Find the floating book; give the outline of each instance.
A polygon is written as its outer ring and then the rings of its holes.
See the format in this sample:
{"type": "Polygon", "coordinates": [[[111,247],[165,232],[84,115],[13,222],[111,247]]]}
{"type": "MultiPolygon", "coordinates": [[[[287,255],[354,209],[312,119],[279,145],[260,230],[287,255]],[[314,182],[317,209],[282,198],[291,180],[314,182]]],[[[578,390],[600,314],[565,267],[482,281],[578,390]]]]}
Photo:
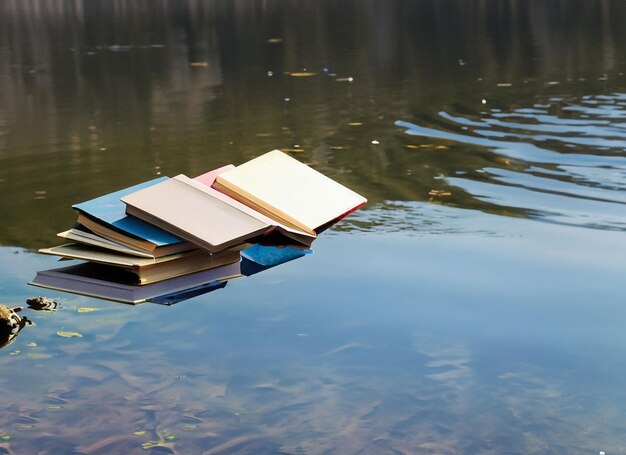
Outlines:
{"type": "Polygon", "coordinates": [[[226,194],[276,221],[314,235],[330,223],[337,221],[368,202],[365,198],[321,173],[278,150],[274,150],[218,175],[213,186],[226,194]]]}
{"type": "Polygon", "coordinates": [[[77,244],[66,244],[55,247],[40,249],[40,253],[59,256],[64,258],[75,259],[116,266],[124,269],[130,274],[134,275],[137,279],[131,283],[142,285],[212,268],[240,261],[239,249],[229,249],[216,254],[210,254],[203,250],[199,249],[156,258],[145,258],[118,253],[114,251],[77,244]]]}
{"type": "Polygon", "coordinates": [[[284,228],[258,212],[206,185],[182,175],[177,176],[122,197],[127,213],[168,231],[211,252],[217,252],[229,247],[266,235],[279,228],[285,235],[297,240],[303,245],[308,246],[316,236],[290,228],[284,228]]]}
{"type": "Polygon", "coordinates": [[[236,167],[229,165],[210,171],[192,179],[181,174],[173,178],[161,177],[72,206],[78,213],[78,222],[70,229],[57,235],[75,243],[39,250],[44,253],[88,262],[52,270],[40,271],[30,284],[90,296],[129,303],[137,303],[152,300],[162,303],[171,303],[222,287],[231,278],[251,275],[310,253],[309,247],[320,232],[367,202],[365,198],[288,155],[276,150],[236,167]]]}
{"type": "Polygon", "coordinates": [[[108,240],[157,257],[189,250],[197,247],[168,232],[125,213],[125,207],[119,198],[167,180],[167,177],[162,177],[139,184],[81,203],[73,205],[72,208],[78,212],[78,222],[94,234],[103,237],[108,240]]]}
{"type": "Polygon", "coordinates": [[[49,270],[39,271],[36,276],[29,284],[40,287],[126,303],[137,304],[209,284],[226,281],[241,276],[240,261],[218,267],[165,280],[150,284],[142,285],[133,284],[128,274],[121,268],[89,262],[70,266],[49,270]]]}

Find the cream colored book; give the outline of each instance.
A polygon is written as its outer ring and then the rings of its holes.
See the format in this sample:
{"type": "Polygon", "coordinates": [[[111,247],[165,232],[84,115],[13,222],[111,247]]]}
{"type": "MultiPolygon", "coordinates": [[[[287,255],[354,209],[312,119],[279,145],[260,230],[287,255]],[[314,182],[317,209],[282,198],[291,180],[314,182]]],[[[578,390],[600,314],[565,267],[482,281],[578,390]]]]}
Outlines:
{"type": "Polygon", "coordinates": [[[215,254],[211,254],[201,249],[197,249],[186,252],[155,258],[146,258],[123,254],[79,244],[66,244],[55,247],[40,249],[39,253],[54,255],[66,258],[81,260],[123,268],[136,277],[135,284],[142,285],[155,282],[236,262],[240,261],[240,253],[238,248],[229,249],[215,254]]]}
{"type": "Polygon", "coordinates": [[[151,254],[143,252],[109,240],[89,232],[83,229],[73,228],[59,233],[58,232],[57,236],[71,241],[106,249],[112,250],[120,253],[147,258],[155,259],[155,256],[151,254]]]}
{"type": "Polygon", "coordinates": [[[126,213],[152,224],[211,252],[217,252],[270,232],[275,227],[252,213],[248,207],[236,207],[227,196],[214,189],[183,175],[179,175],[175,177],[120,198],[126,205],[126,213]]]}
{"type": "Polygon", "coordinates": [[[303,163],[278,150],[274,150],[218,175],[213,187],[278,222],[313,235],[331,223],[337,221],[366,203],[367,199],[303,163]]]}

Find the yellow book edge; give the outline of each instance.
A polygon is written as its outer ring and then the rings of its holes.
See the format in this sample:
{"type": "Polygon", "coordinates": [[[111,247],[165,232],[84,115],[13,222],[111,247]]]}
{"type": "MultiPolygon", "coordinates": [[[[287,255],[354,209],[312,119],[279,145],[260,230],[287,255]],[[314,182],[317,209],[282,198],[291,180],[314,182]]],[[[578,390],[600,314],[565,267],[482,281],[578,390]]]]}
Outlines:
{"type": "Polygon", "coordinates": [[[314,237],[318,236],[313,228],[305,225],[303,223],[272,206],[265,204],[258,198],[230,182],[226,182],[218,176],[213,187],[225,193],[234,199],[256,210],[260,213],[289,227],[300,230],[314,237]]]}

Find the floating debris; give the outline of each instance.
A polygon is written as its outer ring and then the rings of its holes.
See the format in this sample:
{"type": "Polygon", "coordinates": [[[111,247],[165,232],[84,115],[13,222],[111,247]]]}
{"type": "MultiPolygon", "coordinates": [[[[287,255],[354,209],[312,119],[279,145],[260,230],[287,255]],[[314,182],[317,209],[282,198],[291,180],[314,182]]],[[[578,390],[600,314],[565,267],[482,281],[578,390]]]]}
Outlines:
{"type": "Polygon", "coordinates": [[[487,102],[487,100],[486,99],[482,99],[481,102],[482,104],[486,104],[487,102]]]}
{"type": "Polygon", "coordinates": [[[16,426],[17,429],[22,430],[31,430],[35,428],[35,425],[33,424],[20,424],[16,426]]]}
{"type": "Polygon", "coordinates": [[[335,79],[337,82],[353,82],[354,80],[354,78],[352,77],[344,77],[335,79]]]}
{"type": "Polygon", "coordinates": [[[61,331],[57,331],[57,335],[61,337],[67,338],[71,338],[76,337],[81,338],[84,336],[83,335],[77,332],[61,331]]]}
{"type": "Polygon", "coordinates": [[[351,126],[361,126],[365,123],[361,122],[349,122],[348,125],[351,126]]]}
{"type": "Polygon", "coordinates": [[[412,144],[405,144],[404,148],[414,149],[418,149],[419,147],[418,145],[412,144]]]}
{"type": "Polygon", "coordinates": [[[439,190],[431,189],[428,194],[431,196],[442,197],[452,196],[451,195],[452,193],[448,191],[443,190],[439,190]]]}
{"type": "Polygon", "coordinates": [[[138,436],[142,436],[146,434],[146,431],[144,430],[138,430],[140,431],[136,431],[132,433],[133,435],[138,436]]]}
{"type": "Polygon", "coordinates": [[[27,356],[32,359],[39,360],[51,358],[54,356],[52,354],[36,353],[28,353],[27,356]]]}
{"type": "Polygon", "coordinates": [[[267,71],[267,76],[272,77],[274,75],[273,71],[267,71]]]}
{"type": "Polygon", "coordinates": [[[80,307],[82,308],[78,308],[77,311],[79,313],[88,313],[98,311],[100,310],[98,308],[84,307],[80,307]]]}
{"type": "Polygon", "coordinates": [[[317,73],[315,72],[308,72],[304,71],[302,72],[286,72],[283,74],[293,77],[309,77],[317,75],[317,73]]]}
{"type": "Polygon", "coordinates": [[[165,447],[174,450],[174,446],[171,441],[176,440],[176,437],[170,434],[163,433],[161,432],[157,432],[158,440],[156,441],[149,441],[142,444],[142,449],[147,450],[157,447],[165,447]]]}
{"type": "Polygon", "coordinates": [[[300,153],[304,152],[304,149],[297,147],[293,147],[295,148],[281,148],[280,150],[286,153],[300,153]]]}
{"type": "Polygon", "coordinates": [[[208,62],[191,62],[190,65],[192,67],[201,68],[208,67],[208,62]]]}
{"type": "Polygon", "coordinates": [[[373,140],[372,139],[371,144],[376,145],[380,144],[381,143],[377,140],[373,140]]]}
{"type": "Polygon", "coordinates": [[[497,87],[510,87],[514,84],[510,83],[499,83],[498,82],[497,87]]]}
{"type": "Polygon", "coordinates": [[[282,43],[284,38],[274,37],[272,38],[267,39],[267,43],[270,44],[275,44],[282,43]]]}

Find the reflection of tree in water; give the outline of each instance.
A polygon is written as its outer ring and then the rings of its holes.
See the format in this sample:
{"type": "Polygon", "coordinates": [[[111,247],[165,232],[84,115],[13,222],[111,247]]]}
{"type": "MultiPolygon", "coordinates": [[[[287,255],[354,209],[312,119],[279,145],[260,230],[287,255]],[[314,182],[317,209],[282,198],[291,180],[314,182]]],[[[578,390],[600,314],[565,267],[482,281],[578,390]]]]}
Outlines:
{"type": "MultiPolygon", "coordinates": [[[[44,245],[72,216],[58,209],[75,203],[77,193],[89,198],[159,173],[199,173],[219,164],[239,163],[273,148],[303,146],[302,159],[375,202],[428,200],[433,178],[459,163],[486,165],[489,158],[474,148],[399,139],[394,120],[419,121],[451,106],[472,106],[482,97],[509,107],[511,103],[531,104],[536,94],[550,92],[544,82],[589,79],[589,94],[619,87],[620,62],[626,61],[624,11],[619,1],[555,0],[541,2],[427,1],[380,2],[369,0],[338,2],[241,2],[186,0],[166,3],[143,0],[114,2],[6,0],[0,6],[0,84],[0,182],[20,182],[20,198],[11,192],[0,193],[0,203],[10,215],[0,231],[0,243],[25,246],[44,245]],[[46,190],[56,203],[46,204],[30,196],[35,190],[46,190]],[[317,73],[315,77],[293,78],[283,73],[306,69],[317,73]],[[25,234],[25,220],[42,227],[25,234]],[[354,76],[354,82],[339,82],[332,75],[354,76]],[[514,83],[509,89],[496,88],[500,82],[514,83]],[[608,80],[596,81],[607,72],[608,80]]],[[[457,190],[444,204],[467,206],[474,200],[457,190]]]]}

